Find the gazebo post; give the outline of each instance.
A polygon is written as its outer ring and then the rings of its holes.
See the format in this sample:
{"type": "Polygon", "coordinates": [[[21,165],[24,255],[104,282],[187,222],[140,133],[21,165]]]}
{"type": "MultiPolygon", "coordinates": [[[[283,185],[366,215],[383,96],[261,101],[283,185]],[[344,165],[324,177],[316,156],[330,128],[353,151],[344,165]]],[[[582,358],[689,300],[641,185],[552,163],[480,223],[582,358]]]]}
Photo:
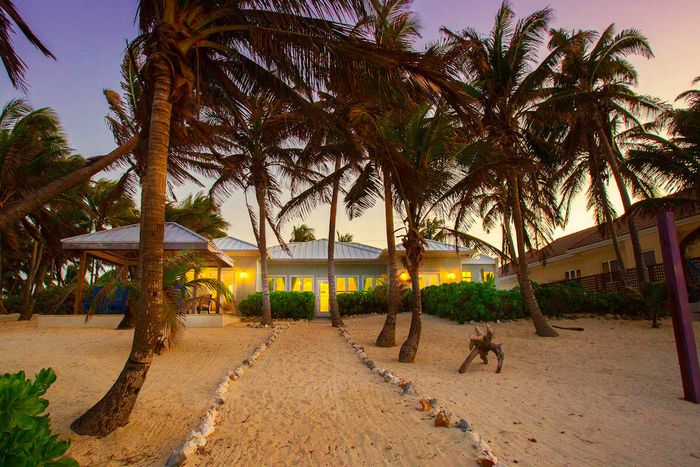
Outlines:
{"type": "MultiPolygon", "coordinates": [[[[216,310],[218,314],[222,313],[221,305],[222,307],[221,297],[219,292],[217,292],[216,297],[216,310]]],[[[217,266],[217,281],[221,283],[221,278],[222,270],[221,266],[217,266]]]]}
{"type": "Polygon", "coordinates": [[[78,271],[76,281],[76,286],[74,302],[73,310],[73,314],[79,314],[82,306],[82,299],[83,285],[85,273],[86,252],[85,250],[81,250],[79,257],[78,271]]]}
{"type": "Polygon", "coordinates": [[[664,270],[669,292],[674,333],[685,399],[695,403],[700,403],[700,370],[697,353],[684,270],[675,224],[675,218],[672,212],[665,212],[657,215],[657,223],[664,265],[664,270]]]}

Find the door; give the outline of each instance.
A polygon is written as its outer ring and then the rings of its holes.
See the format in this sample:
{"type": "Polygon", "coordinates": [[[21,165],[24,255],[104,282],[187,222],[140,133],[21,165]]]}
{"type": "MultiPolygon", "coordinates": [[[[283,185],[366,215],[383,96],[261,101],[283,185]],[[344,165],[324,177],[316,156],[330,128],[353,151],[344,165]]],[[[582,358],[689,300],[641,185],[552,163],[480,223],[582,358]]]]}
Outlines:
{"type": "Polygon", "coordinates": [[[324,313],[329,313],[329,285],[327,280],[323,279],[318,281],[319,313],[323,314],[324,313]]]}

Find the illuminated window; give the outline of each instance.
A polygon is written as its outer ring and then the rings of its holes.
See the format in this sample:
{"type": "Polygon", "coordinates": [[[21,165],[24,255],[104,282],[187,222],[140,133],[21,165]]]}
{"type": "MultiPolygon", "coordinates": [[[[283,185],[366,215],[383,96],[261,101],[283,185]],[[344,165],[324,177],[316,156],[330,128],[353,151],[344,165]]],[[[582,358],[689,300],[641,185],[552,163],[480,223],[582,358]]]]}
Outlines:
{"type": "Polygon", "coordinates": [[[298,276],[291,276],[290,279],[291,286],[290,289],[293,292],[300,292],[301,290],[301,278],[298,276]]]}
{"type": "Polygon", "coordinates": [[[494,273],[491,271],[489,271],[481,270],[482,281],[485,282],[487,282],[488,281],[494,277],[494,273]]]}
{"type": "Polygon", "coordinates": [[[462,271],[461,276],[461,280],[464,282],[472,282],[472,272],[470,271],[462,271]]]}
{"type": "Polygon", "coordinates": [[[338,293],[342,293],[346,292],[346,278],[344,277],[337,277],[336,280],[336,292],[338,293]]]}
{"type": "Polygon", "coordinates": [[[285,277],[283,276],[279,276],[275,277],[275,291],[285,291],[285,277]]]}
{"type": "Polygon", "coordinates": [[[313,285],[314,281],[313,277],[304,277],[303,280],[303,291],[306,292],[313,292],[313,285]]]}
{"type": "Polygon", "coordinates": [[[355,292],[358,290],[357,287],[357,278],[352,276],[347,278],[348,284],[348,292],[355,292]]]}
{"type": "Polygon", "coordinates": [[[371,277],[364,277],[363,280],[363,290],[371,290],[374,286],[374,279],[371,277]]]}
{"type": "Polygon", "coordinates": [[[424,274],[419,274],[419,285],[421,289],[428,286],[432,286],[440,284],[439,274],[435,273],[428,273],[424,274]]]}

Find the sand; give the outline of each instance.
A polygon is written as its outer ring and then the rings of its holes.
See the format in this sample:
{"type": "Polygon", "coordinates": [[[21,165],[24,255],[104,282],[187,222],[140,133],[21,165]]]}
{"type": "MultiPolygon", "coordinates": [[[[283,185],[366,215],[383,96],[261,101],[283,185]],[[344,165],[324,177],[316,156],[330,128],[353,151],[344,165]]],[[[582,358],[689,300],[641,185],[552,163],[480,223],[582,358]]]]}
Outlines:
{"type": "Polygon", "coordinates": [[[231,389],[214,433],[196,457],[188,461],[187,465],[395,465],[475,465],[475,452],[462,432],[453,428],[434,428],[433,421],[415,409],[415,400],[400,395],[396,386],[388,384],[361,364],[354,351],[328,322],[298,323],[282,333],[277,340],[231,389]]]}
{"type": "MultiPolygon", "coordinates": [[[[495,358],[488,367],[475,360],[466,374],[458,375],[457,370],[466,355],[468,338],[474,328],[426,315],[416,364],[402,364],[397,362],[398,348],[380,349],[372,344],[385,319],[381,316],[345,319],[350,334],[376,363],[414,381],[419,390],[427,391],[455,413],[466,416],[489,442],[500,459],[513,465],[575,465],[700,465],[700,406],[682,400],[682,387],[670,320],[665,321],[662,329],[652,330],[647,322],[591,319],[557,321],[559,325],[585,327],[585,332],[560,331],[559,339],[537,338],[529,321],[492,324],[505,351],[506,360],[502,374],[494,374],[495,358]]],[[[403,313],[399,318],[397,337],[406,338],[410,316],[403,313]]],[[[695,334],[700,338],[700,323],[695,323],[695,334]]]]}
{"type": "Polygon", "coordinates": [[[36,321],[19,323],[0,319],[0,372],[12,372],[23,370],[32,377],[43,367],[54,367],[58,379],[47,393],[52,427],[63,439],[70,438],[72,442],[69,452],[81,465],[163,465],[172,450],[179,448],[211,404],[218,383],[228,370],[237,366],[270,334],[270,330],[250,328],[238,325],[217,329],[188,329],[181,344],[155,358],[128,425],[101,439],[78,436],[69,430],[70,423],[104,395],[120,372],[130,349],[133,332],[96,329],[36,329],[36,321]]]}

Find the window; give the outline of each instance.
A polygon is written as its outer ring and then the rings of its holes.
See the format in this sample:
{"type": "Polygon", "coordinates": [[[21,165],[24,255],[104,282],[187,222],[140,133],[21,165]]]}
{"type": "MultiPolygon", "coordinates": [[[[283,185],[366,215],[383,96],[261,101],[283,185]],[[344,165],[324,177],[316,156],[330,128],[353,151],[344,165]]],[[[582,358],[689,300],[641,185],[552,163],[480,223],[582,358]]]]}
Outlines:
{"type": "Polygon", "coordinates": [[[370,277],[364,277],[363,280],[363,290],[371,290],[374,286],[374,278],[370,277]]]}
{"type": "Polygon", "coordinates": [[[486,282],[492,278],[494,277],[494,273],[491,271],[487,271],[483,269],[480,270],[481,274],[482,282],[486,282]]]}
{"type": "Polygon", "coordinates": [[[357,285],[357,278],[355,277],[349,277],[347,278],[348,288],[348,292],[355,292],[358,290],[357,285]]]}
{"type": "Polygon", "coordinates": [[[336,277],[336,292],[339,293],[343,293],[347,291],[346,288],[346,278],[344,277],[336,277]]]}
{"type": "Polygon", "coordinates": [[[619,270],[619,265],[617,260],[607,260],[609,261],[604,261],[602,264],[602,269],[603,273],[607,273],[620,271],[619,270]]]}
{"type": "Polygon", "coordinates": [[[462,271],[461,276],[461,280],[464,282],[472,282],[472,272],[470,271],[462,271]]]}
{"type": "Polygon", "coordinates": [[[428,286],[438,285],[440,284],[439,273],[426,273],[419,275],[419,284],[421,289],[428,286]]]}
{"type": "Polygon", "coordinates": [[[290,281],[291,285],[290,290],[294,292],[302,292],[300,291],[309,292],[313,292],[313,277],[307,276],[303,277],[299,276],[291,276],[290,281]]]}
{"type": "Polygon", "coordinates": [[[268,278],[268,285],[269,291],[286,291],[286,280],[285,276],[272,276],[268,278]]]}
{"type": "Polygon", "coordinates": [[[648,251],[643,251],[643,256],[644,262],[646,266],[655,265],[656,263],[655,251],[653,250],[646,250],[648,251]]]}
{"type": "Polygon", "coordinates": [[[567,280],[571,280],[582,277],[581,276],[581,269],[572,269],[574,270],[565,271],[565,279],[567,280]]]}
{"type": "Polygon", "coordinates": [[[336,276],[336,293],[356,292],[358,289],[358,278],[355,276],[336,276]]]}

